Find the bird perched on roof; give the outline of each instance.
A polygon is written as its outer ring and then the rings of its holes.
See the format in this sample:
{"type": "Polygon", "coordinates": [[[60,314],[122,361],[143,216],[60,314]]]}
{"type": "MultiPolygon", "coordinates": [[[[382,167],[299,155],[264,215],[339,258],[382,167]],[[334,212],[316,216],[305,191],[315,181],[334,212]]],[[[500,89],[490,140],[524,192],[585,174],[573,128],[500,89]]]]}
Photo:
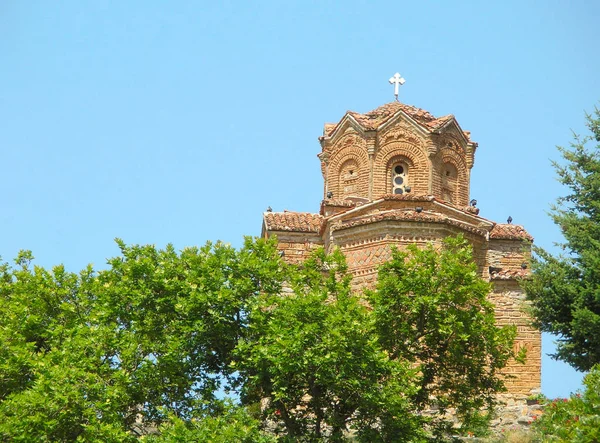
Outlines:
{"type": "Polygon", "coordinates": [[[271,206],[268,206],[266,210],[268,212],[272,212],[272,210],[271,206]]]}
{"type": "Polygon", "coordinates": [[[326,195],[328,199],[332,199],[333,197],[333,193],[330,191],[328,191],[326,195]]]}
{"type": "Polygon", "coordinates": [[[472,199],[470,202],[470,206],[475,207],[477,205],[477,201],[476,199],[472,199]]]}
{"type": "Polygon", "coordinates": [[[512,223],[513,219],[510,215],[507,220],[507,223],[510,224],[512,223]]]}

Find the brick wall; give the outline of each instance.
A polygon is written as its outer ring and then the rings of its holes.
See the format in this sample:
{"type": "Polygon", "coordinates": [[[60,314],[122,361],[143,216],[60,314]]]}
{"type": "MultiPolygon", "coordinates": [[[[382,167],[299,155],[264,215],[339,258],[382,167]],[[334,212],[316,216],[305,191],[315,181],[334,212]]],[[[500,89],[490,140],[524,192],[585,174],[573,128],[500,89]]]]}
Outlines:
{"type": "Polygon", "coordinates": [[[308,258],[311,252],[323,244],[321,237],[316,234],[308,233],[290,233],[281,231],[269,233],[269,236],[276,235],[278,240],[277,249],[283,253],[284,260],[288,263],[299,264],[308,258]]]}
{"type": "Polygon", "coordinates": [[[525,365],[514,361],[510,362],[504,373],[517,378],[508,378],[506,382],[509,392],[513,394],[529,395],[532,391],[541,388],[541,332],[531,326],[531,320],[525,311],[526,307],[525,296],[517,282],[513,280],[493,281],[494,287],[489,299],[496,305],[496,317],[499,325],[517,325],[517,336],[514,350],[527,349],[525,365]]]}
{"type": "Polygon", "coordinates": [[[460,207],[466,206],[469,201],[469,170],[472,165],[472,154],[463,140],[460,140],[457,134],[437,135],[426,135],[419,132],[407,122],[400,118],[380,131],[360,132],[347,123],[336,138],[322,141],[323,150],[321,158],[326,190],[332,192],[335,198],[342,198],[352,196],[374,199],[392,192],[391,179],[391,170],[396,163],[403,162],[409,166],[408,181],[413,193],[420,195],[432,195],[460,207]],[[345,169],[350,163],[355,177],[350,177],[345,169]],[[453,177],[447,175],[448,164],[456,171],[453,177]]]}

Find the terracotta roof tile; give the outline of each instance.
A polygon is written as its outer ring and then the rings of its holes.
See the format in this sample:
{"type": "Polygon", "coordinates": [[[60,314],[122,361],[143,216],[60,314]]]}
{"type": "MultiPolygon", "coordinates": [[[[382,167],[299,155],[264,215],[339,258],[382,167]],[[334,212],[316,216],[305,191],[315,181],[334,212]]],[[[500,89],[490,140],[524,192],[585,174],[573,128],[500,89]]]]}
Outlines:
{"type": "Polygon", "coordinates": [[[412,209],[408,210],[391,210],[359,217],[341,222],[341,229],[358,226],[386,220],[423,222],[440,223],[458,227],[466,231],[485,236],[486,231],[450,218],[442,214],[428,211],[418,212],[412,209]]]}
{"type": "Polygon", "coordinates": [[[383,199],[387,201],[405,201],[426,202],[435,201],[443,204],[471,215],[477,216],[480,212],[478,208],[471,206],[459,207],[449,202],[430,195],[402,194],[387,194],[382,196],[383,199]]]}
{"type": "MultiPolygon", "coordinates": [[[[429,130],[434,130],[439,128],[455,117],[452,114],[437,118],[427,111],[416,107],[398,102],[390,102],[364,114],[348,110],[347,114],[351,115],[362,127],[368,130],[374,130],[386,122],[398,112],[403,111],[419,124],[429,130]]],[[[324,130],[324,135],[330,135],[338,125],[326,124],[324,130]]],[[[470,132],[463,131],[466,138],[470,141],[470,132]]]]}
{"type": "Polygon", "coordinates": [[[479,214],[480,210],[480,209],[474,206],[469,206],[471,205],[463,207],[463,211],[477,216],[479,214]]]}
{"type": "Polygon", "coordinates": [[[425,202],[434,201],[436,198],[430,195],[424,195],[410,194],[404,193],[406,194],[387,194],[380,197],[387,201],[410,201],[425,202]]]}
{"type": "Polygon", "coordinates": [[[490,232],[490,239],[498,239],[521,240],[526,240],[533,241],[533,237],[520,225],[504,224],[496,224],[490,232]]]}
{"type": "Polygon", "coordinates": [[[518,269],[516,270],[501,270],[498,272],[494,272],[489,275],[492,280],[514,280],[519,279],[526,278],[530,276],[530,271],[527,269],[518,269]]]}
{"type": "Polygon", "coordinates": [[[355,207],[357,203],[349,200],[339,200],[327,199],[322,201],[323,206],[328,206],[349,207],[355,207]]]}
{"type": "Polygon", "coordinates": [[[268,212],[263,214],[267,230],[274,231],[307,232],[320,232],[320,230],[324,220],[320,214],[297,212],[268,212]]]}
{"type": "Polygon", "coordinates": [[[325,123],[324,128],[324,135],[328,135],[329,134],[336,128],[337,124],[338,123],[325,123]]]}
{"type": "Polygon", "coordinates": [[[413,209],[408,210],[391,210],[357,217],[352,219],[346,220],[342,222],[342,227],[353,227],[385,220],[410,221],[435,222],[440,222],[444,221],[444,217],[437,213],[424,212],[418,213],[413,209]]]}

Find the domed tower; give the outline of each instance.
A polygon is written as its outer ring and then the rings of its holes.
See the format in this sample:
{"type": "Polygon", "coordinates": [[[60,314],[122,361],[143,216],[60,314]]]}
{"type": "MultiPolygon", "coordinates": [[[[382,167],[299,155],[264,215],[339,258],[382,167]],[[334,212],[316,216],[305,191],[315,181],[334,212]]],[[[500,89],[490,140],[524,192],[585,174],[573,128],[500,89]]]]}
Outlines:
{"type": "Polygon", "coordinates": [[[474,156],[477,144],[471,141],[468,132],[463,132],[453,115],[436,118],[428,112],[418,108],[397,102],[391,102],[365,114],[350,111],[336,124],[326,124],[320,140],[322,151],[319,155],[324,181],[324,198],[331,194],[335,199],[362,202],[372,201],[388,194],[401,195],[407,193],[418,195],[429,195],[458,207],[466,207],[469,201],[470,171],[474,163],[474,156]]]}

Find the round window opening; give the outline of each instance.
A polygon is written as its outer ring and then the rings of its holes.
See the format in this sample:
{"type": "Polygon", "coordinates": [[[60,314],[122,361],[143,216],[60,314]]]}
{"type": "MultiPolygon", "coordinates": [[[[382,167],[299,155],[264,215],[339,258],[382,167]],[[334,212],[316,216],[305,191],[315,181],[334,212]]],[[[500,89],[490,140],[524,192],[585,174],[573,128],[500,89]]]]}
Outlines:
{"type": "Polygon", "coordinates": [[[403,194],[403,192],[404,192],[402,188],[395,188],[394,190],[394,194],[403,194]]]}
{"type": "Polygon", "coordinates": [[[404,169],[402,165],[396,165],[394,169],[395,174],[404,174],[404,169]]]}

